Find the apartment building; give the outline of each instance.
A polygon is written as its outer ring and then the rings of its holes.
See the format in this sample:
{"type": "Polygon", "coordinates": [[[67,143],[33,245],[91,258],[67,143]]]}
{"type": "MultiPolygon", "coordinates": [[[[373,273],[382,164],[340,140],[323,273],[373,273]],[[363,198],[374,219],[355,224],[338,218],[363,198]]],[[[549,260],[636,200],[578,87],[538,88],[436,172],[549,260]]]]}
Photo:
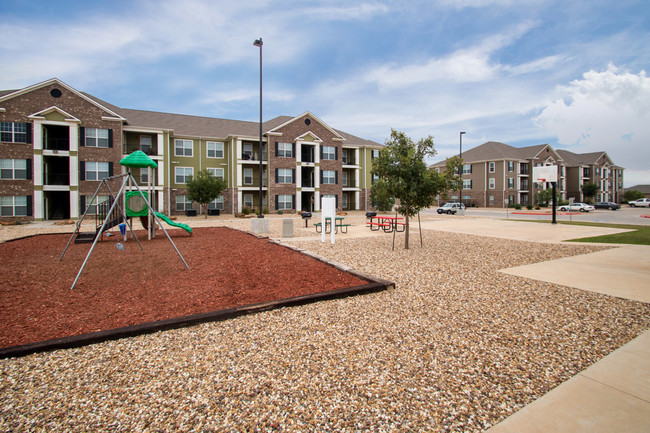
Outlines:
{"type": "MultiPolygon", "coordinates": [[[[208,207],[226,213],[240,212],[246,207],[251,209],[260,207],[259,191],[262,184],[263,206],[271,212],[319,211],[322,196],[335,196],[338,210],[365,210],[370,208],[371,158],[383,145],[333,128],[308,111],[296,117],[282,116],[263,122],[262,150],[259,141],[259,123],[120,108],[74,88],[55,78],[23,89],[0,91],[0,220],[24,220],[78,219],[87,207],[92,212],[98,201],[103,200],[108,191],[103,191],[94,203],[89,203],[101,180],[127,170],[118,163],[125,156],[140,149],[158,163],[151,180],[153,192],[152,203],[157,210],[171,215],[182,214],[189,209],[198,209],[198,205],[189,201],[185,187],[188,179],[203,168],[227,181],[228,188],[208,207]]],[[[148,171],[135,169],[132,174],[142,184],[148,183],[148,171]]]]}
{"type": "MultiPolygon", "coordinates": [[[[555,150],[552,146],[545,144],[517,148],[500,142],[488,142],[463,152],[462,191],[450,191],[447,195],[451,201],[461,201],[469,206],[490,207],[504,207],[509,204],[534,205],[537,193],[544,189],[551,187],[550,183],[537,184],[533,178],[533,166],[557,166],[558,172],[556,189],[562,201],[573,197],[576,201],[584,200],[581,187],[585,182],[597,182],[602,186],[598,199],[604,201],[615,201],[620,202],[622,198],[623,168],[614,165],[605,152],[578,154],[561,150],[555,150]]],[[[432,165],[431,168],[442,172],[445,168],[445,160],[432,165]]]]}

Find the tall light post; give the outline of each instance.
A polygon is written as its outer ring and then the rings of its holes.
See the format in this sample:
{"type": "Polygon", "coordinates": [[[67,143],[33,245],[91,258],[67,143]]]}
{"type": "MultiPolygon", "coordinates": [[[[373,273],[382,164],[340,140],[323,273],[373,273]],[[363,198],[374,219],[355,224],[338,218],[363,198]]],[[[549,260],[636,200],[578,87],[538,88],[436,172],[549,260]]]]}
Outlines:
{"type": "MultiPolygon", "coordinates": [[[[460,180],[459,187],[459,202],[462,203],[462,194],[463,182],[462,178],[463,164],[461,164],[459,168],[459,176],[460,180]]],[[[461,131],[459,134],[460,148],[460,152],[459,157],[462,161],[462,136],[467,132],[461,131]]]]}
{"type": "Polygon", "coordinates": [[[264,218],[263,211],[263,141],[262,108],[262,50],[263,42],[261,37],[255,40],[253,46],[259,47],[260,57],[260,110],[259,133],[259,172],[260,176],[259,199],[259,211],[258,218],[264,218]]]}

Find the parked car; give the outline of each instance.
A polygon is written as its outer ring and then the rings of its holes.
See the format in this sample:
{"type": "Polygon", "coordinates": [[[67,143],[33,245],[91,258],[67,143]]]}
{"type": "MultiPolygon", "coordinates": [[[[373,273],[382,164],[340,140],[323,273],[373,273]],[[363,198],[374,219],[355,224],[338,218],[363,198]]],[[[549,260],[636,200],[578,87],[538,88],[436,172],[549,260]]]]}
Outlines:
{"type": "Polygon", "coordinates": [[[612,202],[598,202],[593,206],[597,209],[604,209],[615,210],[620,209],[620,205],[616,203],[612,202]]]}
{"type": "Polygon", "coordinates": [[[570,205],[564,205],[559,207],[560,212],[561,211],[569,211],[567,210],[574,211],[587,212],[596,210],[594,206],[583,203],[576,202],[569,206],[570,205]]]}
{"type": "Polygon", "coordinates": [[[632,201],[629,201],[628,204],[632,207],[650,207],[650,198],[644,198],[636,200],[632,201]]]}
{"type": "Polygon", "coordinates": [[[441,207],[437,209],[437,213],[440,214],[455,214],[460,210],[465,210],[465,205],[461,203],[453,202],[450,202],[446,203],[441,207]]]}

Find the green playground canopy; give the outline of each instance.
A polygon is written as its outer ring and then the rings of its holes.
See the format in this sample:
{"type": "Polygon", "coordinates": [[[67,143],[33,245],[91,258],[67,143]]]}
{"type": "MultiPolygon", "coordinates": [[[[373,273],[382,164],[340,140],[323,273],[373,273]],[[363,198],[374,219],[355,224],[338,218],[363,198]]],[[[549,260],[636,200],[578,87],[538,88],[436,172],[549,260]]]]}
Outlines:
{"type": "Polygon", "coordinates": [[[137,150],[122,159],[120,162],[121,165],[128,167],[142,168],[147,167],[157,168],[157,163],[148,156],[143,152],[139,150],[137,150]]]}

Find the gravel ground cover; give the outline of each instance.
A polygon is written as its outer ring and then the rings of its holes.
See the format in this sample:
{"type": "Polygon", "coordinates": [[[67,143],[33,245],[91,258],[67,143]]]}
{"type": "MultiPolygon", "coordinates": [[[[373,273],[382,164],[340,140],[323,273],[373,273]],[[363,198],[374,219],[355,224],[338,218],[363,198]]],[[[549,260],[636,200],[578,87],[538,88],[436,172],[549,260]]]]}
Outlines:
{"type": "Polygon", "coordinates": [[[482,431],[531,402],[650,327],[650,305],[497,273],[497,269],[591,252],[601,247],[531,243],[432,231],[424,231],[425,248],[391,251],[391,236],[338,239],[335,246],[299,240],[296,244],[330,259],[396,283],[396,290],[261,313],[232,320],[84,347],[0,361],[0,431],[476,431],[482,431]]]}

